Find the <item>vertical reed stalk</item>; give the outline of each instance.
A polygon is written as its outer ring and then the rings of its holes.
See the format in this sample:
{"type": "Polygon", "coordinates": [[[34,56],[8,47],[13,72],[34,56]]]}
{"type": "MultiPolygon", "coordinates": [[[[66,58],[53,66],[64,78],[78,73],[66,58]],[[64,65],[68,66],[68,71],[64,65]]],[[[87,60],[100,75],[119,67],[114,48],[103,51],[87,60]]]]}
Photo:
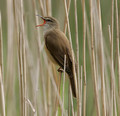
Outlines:
{"type": "MultiPolygon", "coordinates": [[[[119,1],[115,0],[115,5],[116,9],[115,13],[116,17],[116,40],[117,38],[116,42],[116,46],[117,56],[117,60],[118,64],[117,62],[118,65],[117,65],[118,79],[118,92],[119,96],[118,94],[119,99],[118,102],[118,106],[119,108],[120,106],[120,67],[119,63],[120,65],[119,55],[120,57],[119,52],[119,23],[118,10],[118,2],[119,1]]],[[[120,109],[118,108],[118,112],[119,114],[117,115],[120,115],[120,109]]]]}
{"type": "Polygon", "coordinates": [[[101,88],[102,102],[102,108],[103,116],[106,116],[106,107],[105,94],[105,85],[104,72],[104,55],[103,48],[104,50],[103,45],[104,44],[103,41],[102,28],[101,14],[100,1],[101,0],[98,0],[98,13],[99,17],[100,31],[100,55],[101,65],[100,63],[101,69],[101,88]]]}
{"type": "Polygon", "coordinates": [[[116,107],[116,103],[115,90],[115,79],[114,68],[114,64],[113,60],[114,62],[113,55],[113,41],[114,27],[114,0],[112,0],[112,11],[111,24],[111,103],[112,101],[111,105],[111,115],[113,115],[113,111],[115,112],[115,115],[117,115],[116,107]],[[113,106],[112,105],[114,105],[114,111],[113,108],[113,106]],[[112,88],[113,88],[113,89],[112,90],[112,88]],[[115,104],[113,104],[113,103],[114,103],[115,104]]]}
{"type": "Polygon", "coordinates": [[[22,33],[22,37],[21,40],[22,38],[21,42],[21,46],[22,44],[21,48],[21,52],[22,52],[21,56],[22,60],[21,58],[22,63],[21,61],[22,65],[22,69],[23,77],[22,84],[23,82],[23,88],[22,86],[23,90],[23,116],[26,116],[26,101],[25,103],[26,95],[26,61],[25,48],[25,35],[24,22],[24,13],[23,0],[20,1],[21,7],[20,5],[21,11],[21,17],[20,15],[21,19],[21,26],[20,24],[22,33]]]}
{"type": "Polygon", "coordinates": [[[75,33],[76,47],[76,54],[77,58],[76,61],[77,71],[76,69],[77,79],[77,83],[78,87],[77,86],[78,90],[78,94],[77,104],[77,108],[78,116],[80,112],[79,109],[80,111],[79,106],[80,98],[79,100],[80,96],[79,95],[80,95],[79,91],[80,93],[79,88],[80,90],[79,86],[80,88],[79,84],[80,86],[80,81],[79,82],[78,80],[81,80],[78,78],[80,78],[80,74],[79,69],[80,71],[79,66],[79,46],[78,33],[78,21],[77,17],[78,19],[77,14],[77,0],[74,0],[74,4],[75,14],[75,33]]]}
{"type": "MultiPolygon", "coordinates": [[[[79,95],[80,93],[79,98],[79,105],[78,116],[82,116],[82,77],[83,79],[82,75],[83,75],[82,65],[80,71],[81,71],[80,74],[80,78],[78,78],[78,82],[80,83],[79,86],[78,90],[79,88],[79,95]]],[[[83,116],[84,114],[84,110],[83,111],[83,116]]],[[[85,93],[83,96],[84,98],[85,93]]],[[[84,104],[84,101],[83,102],[84,104]]],[[[84,106],[83,108],[84,109],[84,106]]]]}
{"type": "Polygon", "coordinates": [[[24,116],[24,104],[25,100],[24,99],[23,84],[24,86],[23,81],[23,73],[22,70],[23,72],[22,68],[23,70],[22,58],[23,54],[22,56],[22,35],[23,37],[22,32],[24,31],[20,32],[21,29],[22,31],[21,26],[22,28],[21,21],[21,14],[20,16],[21,11],[21,7],[22,6],[18,7],[19,2],[21,4],[20,5],[22,4],[20,2],[15,1],[14,5],[15,15],[15,19],[16,27],[17,31],[16,29],[18,40],[17,41],[17,45],[18,49],[17,47],[18,57],[18,67],[19,71],[18,69],[19,77],[19,83],[20,97],[20,115],[23,116],[24,116]]]}
{"type": "Polygon", "coordinates": [[[85,9],[85,0],[82,0],[82,4],[83,18],[83,70],[84,84],[84,91],[83,104],[83,116],[86,116],[86,22],[85,9]]]}
{"type": "Polygon", "coordinates": [[[51,16],[52,15],[51,8],[51,0],[46,0],[46,6],[47,12],[47,16],[51,16]]]}
{"type": "MultiPolygon", "coordinates": [[[[118,98],[119,96],[119,103],[118,107],[120,107],[120,92],[118,98]]],[[[119,57],[119,64],[118,64],[120,68],[120,55],[119,57]]],[[[118,109],[118,112],[120,116],[120,109],[118,109]]],[[[119,91],[120,89],[120,83],[119,84],[119,91]]],[[[120,69],[119,72],[120,74],[120,69]]],[[[120,80],[118,81],[120,82],[120,80]]]]}
{"type": "MultiPolygon", "coordinates": [[[[63,108],[64,106],[64,92],[65,80],[65,76],[66,64],[66,55],[64,55],[64,70],[63,83],[63,108]]],[[[62,111],[62,116],[63,116],[63,112],[62,111]]]]}
{"type": "MultiPolygon", "coordinates": [[[[117,113],[116,100],[115,87],[114,85],[114,116],[118,116],[117,113]]],[[[114,81],[115,83],[115,78],[114,81]]]]}
{"type": "MultiPolygon", "coordinates": [[[[58,91],[60,96],[60,84],[61,84],[61,76],[63,75],[61,73],[59,73],[59,77],[57,77],[55,66],[52,66],[52,71],[53,71],[54,78],[57,88],[58,91]]],[[[54,108],[54,112],[56,116],[58,112],[58,105],[59,105],[59,100],[58,99],[57,96],[55,96],[55,108],[54,108]]],[[[55,95],[56,95],[56,94],[55,95]]]]}
{"type": "Polygon", "coordinates": [[[3,115],[1,116],[5,116],[5,102],[4,89],[3,80],[1,67],[0,65],[0,102],[2,102],[2,105],[0,105],[2,110],[1,114],[3,115]]]}
{"type": "MultiPolygon", "coordinates": [[[[59,97],[60,95],[60,88],[62,75],[62,72],[59,72],[59,77],[58,77],[56,85],[57,85],[57,89],[59,93],[59,97]]],[[[55,115],[57,113],[58,107],[60,103],[59,104],[59,100],[57,96],[56,95],[55,108],[55,115]]],[[[62,109],[61,112],[62,110],[62,115],[64,113],[62,109]]],[[[64,104],[63,107],[64,109],[64,104]]]]}
{"type": "Polygon", "coordinates": [[[5,102],[4,89],[3,78],[2,74],[3,76],[3,44],[2,39],[3,41],[2,36],[2,25],[1,21],[2,23],[1,18],[1,11],[0,13],[0,103],[2,102],[1,106],[0,104],[1,108],[2,112],[1,113],[2,116],[5,116],[5,102]]]}
{"type": "MultiPolygon", "coordinates": [[[[21,38],[23,39],[22,42],[22,59],[23,63],[22,61],[23,65],[23,77],[24,81],[23,79],[24,84],[23,82],[24,86],[24,116],[26,116],[27,111],[26,113],[27,110],[26,107],[27,109],[25,100],[26,98],[26,58],[25,45],[25,38],[21,38]]],[[[25,37],[25,36],[24,35],[24,37],[25,37]]]]}
{"type": "MultiPolygon", "coordinates": [[[[48,91],[47,91],[48,105],[48,115],[50,115],[50,110],[49,112],[50,107],[49,109],[50,101],[51,91],[51,87],[50,78],[48,74],[47,85],[48,91]]],[[[47,16],[51,16],[52,15],[51,8],[51,0],[46,0],[46,6],[47,16]]],[[[53,69],[56,67],[52,66],[53,69]]],[[[52,65],[52,64],[51,63],[51,65],[52,65]]],[[[61,77],[60,76],[60,78],[61,78],[61,77]]]]}
{"type": "Polygon", "coordinates": [[[71,102],[72,112],[72,116],[75,116],[73,104],[72,92],[71,85],[70,86],[69,90],[70,88],[70,94],[71,102]]]}
{"type": "Polygon", "coordinates": [[[23,78],[22,65],[22,57],[21,53],[22,55],[21,44],[22,44],[21,39],[22,41],[21,33],[19,33],[20,35],[19,34],[18,47],[18,54],[19,66],[19,70],[20,84],[20,94],[21,102],[20,100],[21,112],[21,116],[24,116],[24,98],[23,85],[23,78]]]}
{"type": "Polygon", "coordinates": [[[47,104],[47,100],[46,96],[47,98],[46,93],[45,80],[43,76],[42,77],[42,85],[43,89],[42,87],[43,91],[43,95],[44,105],[45,114],[46,116],[48,111],[47,104]]]}
{"type": "Polygon", "coordinates": [[[13,4],[13,0],[8,0],[6,1],[7,5],[6,3],[7,7],[6,6],[7,10],[7,23],[6,21],[7,25],[7,31],[5,31],[5,33],[7,36],[7,40],[6,40],[7,42],[5,46],[8,46],[6,47],[7,49],[7,55],[6,68],[6,72],[3,74],[6,74],[5,85],[4,83],[5,89],[5,94],[6,98],[8,98],[10,99],[6,101],[7,105],[8,103],[6,111],[8,114],[12,112],[10,111],[12,111],[16,112],[14,111],[15,105],[15,97],[14,92],[15,94],[13,87],[14,89],[15,83],[15,74],[17,70],[16,71],[15,64],[15,60],[16,46],[14,46],[15,38],[15,29],[14,18],[14,14],[13,10],[14,12],[13,8],[14,10],[13,4]]]}
{"type": "Polygon", "coordinates": [[[95,97],[97,112],[97,116],[100,116],[100,109],[99,100],[98,89],[97,85],[97,81],[96,77],[97,79],[96,74],[96,68],[95,59],[94,46],[94,39],[93,32],[94,34],[93,27],[93,2],[92,4],[93,0],[90,0],[90,21],[91,35],[91,50],[92,54],[91,52],[92,56],[92,64],[91,64],[93,68],[92,72],[93,70],[93,79],[94,83],[95,97]]]}
{"type": "MultiPolygon", "coordinates": [[[[110,113],[109,111],[110,114],[109,115],[113,116],[113,89],[112,76],[111,77],[111,96],[110,100],[111,98],[110,102],[111,100],[110,107],[110,113]]],[[[110,45],[111,43],[111,30],[110,25],[108,27],[109,35],[110,45]]],[[[112,45],[111,46],[112,48],[112,45]]],[[[111,57],[112,57],[112,56],[111,55],[111,57]]],[[[112,65],[112,64],[111,63],[111,65],[112,65]]],[[[112,72],[112,69],[111,70],[112,72]]]]}
{"type": "MultiPolygon", "coordinates": [[[[70,107],[71,109],[71,104],[70,100],[71,98],[70,93],[70,89],[68,89],[68,116],[70,116],[70,112],[71,110],[70,107]]],[[[70,84],[68,85],[70,86],[70,84]]],[[[71,87],[69,87],[69,88],[70,88],[71,87]]]]}
{"type": "MultiPolygon", "coordinates": [[[[86,76],[84,76],[84,84],[83,97],[83,116],[86,116],[86,76]]],[[[81,92],[81,94],[82,94],[82,93],[81,92]]]]}
{"type": "Polygon", "coordinates": [[[0,64],[2,73],[3,75],[3,43],[2,30],[2,24],[1,15],[1,11],[0,14],[0,64]]]}

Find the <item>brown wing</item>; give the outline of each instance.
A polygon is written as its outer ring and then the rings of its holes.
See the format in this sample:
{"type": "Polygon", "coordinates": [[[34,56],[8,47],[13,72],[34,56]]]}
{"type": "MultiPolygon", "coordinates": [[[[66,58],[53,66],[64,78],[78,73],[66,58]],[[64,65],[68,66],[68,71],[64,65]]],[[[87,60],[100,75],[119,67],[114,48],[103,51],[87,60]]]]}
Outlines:
{"type": "Polygon", "coordinates": [[[58,31],[52,31],[48,32],[45,36],[45,41],[46,47],[52,56],[58,64],[60,66],[63,68],[64,68],[64,55],[66,55],[66,62],[67,60],[66,67],[67,69],[65,70],[71,71],[72,67],[72,62],[71,58],[69,54],[71,54],[69,41],[68,41],[66,37],[62,32],[58,31]]]}

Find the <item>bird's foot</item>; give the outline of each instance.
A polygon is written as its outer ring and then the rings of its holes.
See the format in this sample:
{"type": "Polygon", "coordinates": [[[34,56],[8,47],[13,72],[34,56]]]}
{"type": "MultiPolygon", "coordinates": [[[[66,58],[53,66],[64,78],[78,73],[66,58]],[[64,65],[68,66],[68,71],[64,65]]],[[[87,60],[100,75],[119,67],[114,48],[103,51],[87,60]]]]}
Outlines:
{"type": "Polygon", "coordinates": [[[62,73],[63,72],[65,71],[60,67],[57,71],[62,73]]]}

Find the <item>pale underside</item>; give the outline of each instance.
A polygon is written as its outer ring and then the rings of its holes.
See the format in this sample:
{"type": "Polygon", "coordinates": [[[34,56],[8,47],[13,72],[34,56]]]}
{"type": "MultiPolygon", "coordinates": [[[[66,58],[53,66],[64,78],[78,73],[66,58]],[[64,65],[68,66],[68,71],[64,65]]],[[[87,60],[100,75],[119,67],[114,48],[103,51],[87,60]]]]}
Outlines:
{"type": "Polygon", "coordinates": [[[58,66],[58,64],[52,56],[46,47],[46,44],[45,46],[45,50],[48,57],[51,61],[52,63],[58,66]]]}

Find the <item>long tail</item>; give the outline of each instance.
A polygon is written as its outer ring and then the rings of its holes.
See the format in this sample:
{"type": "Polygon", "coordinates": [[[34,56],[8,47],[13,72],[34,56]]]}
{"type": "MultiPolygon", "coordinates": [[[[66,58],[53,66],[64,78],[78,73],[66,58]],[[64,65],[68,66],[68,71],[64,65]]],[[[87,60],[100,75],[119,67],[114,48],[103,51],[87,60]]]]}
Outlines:
{"type": "Polygon", "coordinates": [[[72,93],[75,98],[76,98],[76,93],[75,82],[73,74],[68,74],[71,86],[72,90],[72,93]]]}

